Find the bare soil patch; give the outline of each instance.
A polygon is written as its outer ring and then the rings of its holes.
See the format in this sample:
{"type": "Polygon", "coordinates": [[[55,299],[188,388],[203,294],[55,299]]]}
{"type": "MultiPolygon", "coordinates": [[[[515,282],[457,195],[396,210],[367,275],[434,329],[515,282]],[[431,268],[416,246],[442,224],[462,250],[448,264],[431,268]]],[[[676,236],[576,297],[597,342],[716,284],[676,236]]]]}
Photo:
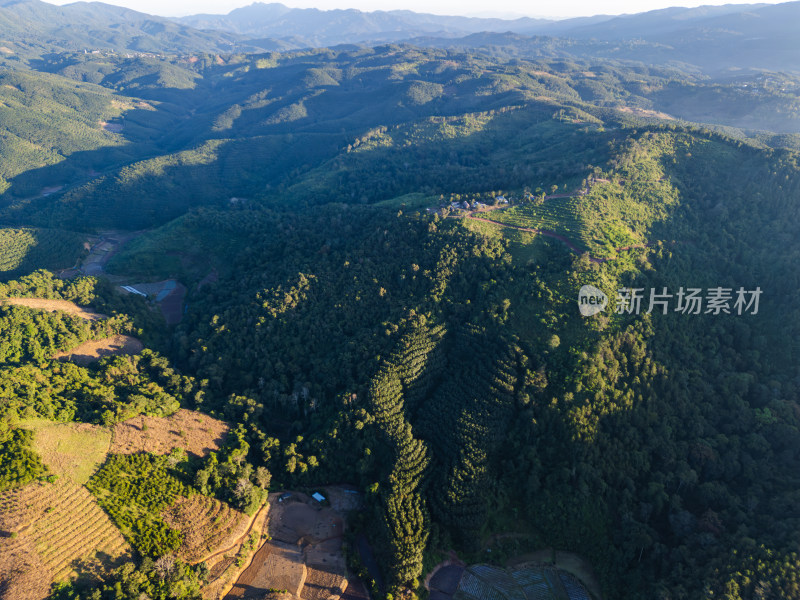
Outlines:
{"type": "Polygon", "coordinates": [[[336,597],[343,595],[348,584],[347,580],[343,578],[340,569],[318,564],[307,566],[307,576],[300,595],[303,600],[327,600],[332,596],[336,597]]]}
{"type": "Polygon", "coordinates": [[[622,112],[632,114],[639,116],[663,119],[668,120],[674,120],[674,117],[668,114],[662,112],[634,107],[629,107],[625,106],[618,109],[622,112]]]}
{"type": "Polygon", "coordinates": [[[156,454],[167,454],[174,448],[182,448],[192,455],[205,456],[212,451],[219,450],[229,430],[228,424],[204,414],[185,409],[181,409],[169,417],[158,417],[140,416],[115,425],[110,452],[117,454],[132,454],[140,452],[148,452],[156,454]]]}
{"type": "MultiPolygon", "coordinates": [[[[347,570],[342,548],[346,512],[360,505],[360,496],[349,489],[338,486],[324,489],[324,494],[331,504],[330,508],[322,506],[304,493],[271,494],[269,529],[270,538],[259,550],[252,563],[235,584],[225,599],[237,599],[253,597],[263,598],[269,589],[285,589],[295,598],[306,600],[338,600],[348,588],[347,570]]],[[[359,597],[359,590],[352,588],[354,600],[359,597]]]]}
{"type": "Polygon", "coordinates": [[[197,288],[199,290],[208,285],[213,285],[219,281],[219,276],[217,270],[213,269],[198,283],[197,288]]]}
{"type": "Polygon", "coordinates": [[[119,123],[109,123],[101,120],[100,124],[101,128],[107,131],[114,133],[119,133],[124,130],[124,126],[119,123]]]}
{"type": "Polygon", "coordinates": [[[134,337],[123,335],[116,335],[111,337],[98,340],[87,341],[68,351],[55,354],[53,358],[72,362],[82,366],[86,366],[106,356],[117,355],[137,355],[144,349],[143,343],[134,337]]]}
{"type": "Polygon", "coordinates": [[[60,191],[66,186],[63,185],[52,186],[46,187],[41,190],[41,196],[45,197],[51,195],[60,191]]]}
{"type": "Polygon", "coordinates": [[[273,541],[266,544],[260,549],[253,562],[244,572],[225,598],[228,599],[263,598],[269,589],[275,589],[286,590],[295,597],[299,597],[306,578],[306,567],[303,561],[302,551],[298,548],[281,542],[273,541]]]}
{"type": "Polygon", "coordinates": [[[6,304],[16,305],[51,312],[61,311],[73,315],[89,320],[102,320],[107,318],[107,315],[100,314],[79,306],[73,302],[62,300],[55,300],[39,298],[6,298],[1,301],[6,304]]]}
{"type": "Polygon", "coordinates": [[[247,531],[250,522],[245,514],[216,499],[210,498],[198,494],[189,498],[179,497],[174,505],[161,514],[167,525],[182,532],[185,540],[178,551],[178,557],[193,564],[218,548],[226,548],[235,544],[247,531]]]}

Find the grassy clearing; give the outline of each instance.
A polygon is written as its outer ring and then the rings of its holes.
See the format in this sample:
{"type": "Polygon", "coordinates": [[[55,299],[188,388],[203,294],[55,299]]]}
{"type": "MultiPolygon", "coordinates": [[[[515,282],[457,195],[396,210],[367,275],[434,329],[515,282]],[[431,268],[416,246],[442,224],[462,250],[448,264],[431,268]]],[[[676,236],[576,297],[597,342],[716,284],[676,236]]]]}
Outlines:
{"type": "Polygon", "coordinates": [[[28,307],[33,309],[44,310],[50,312],[60,311],[89,320],[99,320],[106,319],[108,316],[88,310],[72,302],[64,300],[37,298],[4,298],[1,302],[9,304],[28,307]]]}
{"type": "Polygon", "coordinates": [[[79,485],[85,484],[96,471],[106,458],[111,442],[111,431],[104,427],[82,423],[59,424],[44,420],[29,420],[21,423],[23,428],[34,430],[34,446],[45,464],[53,474],[66,478],[79,485]]]}
{"type": "Polygon", "coordinates": [[[375,205],[380,207],[412,210],[413,209],[424,209],[430,207],[435,207],[439,205],[439,201],[438,196],[432,196],[420,193],[412,193],[378,202],[375,205]]]}

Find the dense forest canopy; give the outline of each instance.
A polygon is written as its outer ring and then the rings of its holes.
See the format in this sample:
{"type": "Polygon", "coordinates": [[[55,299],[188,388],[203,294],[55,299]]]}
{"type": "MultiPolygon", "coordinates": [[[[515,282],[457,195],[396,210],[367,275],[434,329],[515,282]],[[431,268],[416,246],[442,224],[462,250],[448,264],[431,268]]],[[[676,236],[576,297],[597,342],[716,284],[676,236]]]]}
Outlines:
{"type": "MultiPolygon", "coordinates": [[[[89,53],[69,44],[94,37],[108,10],[91,16],[75,9],[90,31],[56,47],[44,29],[25,46],[8,30],[0,68],[0,300],[43,298],[92,308],[98,320],[18,302],[0,303],[0,494],[58,484],[59,476],[37,449],[36,428],[43,422],[110,428],[140,417],[168,417],[183,408],[227,421],[231,431],[217,450],[200,457],[185,452],[108,454],[81,483],[131,548],[130,560],[95,580],[53,581],[53,599],[200,598],[209,569],[174,558],[184,539],[162,513],[179,497],[206,499],[253,516],[270,492],[346,481],[364,494],[364,509],[349,520],[348,548],[366,538],[380,572],[370,590],[376,598],[425,598],[424,576],[452,551],[466,562],[498,564],[547,548],[578,553],[594,568],[604,597],[650,600],[800,598],[800,480],[800,413],[797,362],[800,165],[797,132],[797,73],[755,69],[711,75],[697,65],[658,60],[653,40],[646,43],[648,63],[631,61],[631,42],[609,58],[605,42],[481,34],[465,39],[267,52],[265,46],[222,52],[240,33],[217,38],[175,23],[138,41],[149,49],[173,42],[181,51],[134,51],[130,36],[139,18],[135,12],[107,48],[89,53]],[[146,349],[82,364],[58,359],[82,344],[127,335],[139,337],[146,349]],[[167,326],[162,296],[120,287],[164,284],[182,290],[167,326]],[[605,310],[587,318],[579,312],[578,293],[590,285],[609,300],[605,310]],[[620,289],[641,292],[641,310],[624,310],[620,289]],[[703,302],[695,312],[684,305],[690,291],[703,302]]],[[[0,597],[12,580],[0,571],[0,597]]]]}

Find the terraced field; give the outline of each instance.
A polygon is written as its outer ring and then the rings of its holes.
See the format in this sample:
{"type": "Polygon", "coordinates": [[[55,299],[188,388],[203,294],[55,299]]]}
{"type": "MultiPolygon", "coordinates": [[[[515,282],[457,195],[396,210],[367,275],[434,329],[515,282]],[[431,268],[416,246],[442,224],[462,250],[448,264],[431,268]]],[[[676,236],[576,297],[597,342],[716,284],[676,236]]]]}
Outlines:
{"type": "Polygon", "coordinates": [[[181,497],[169,508],[162,513],[162,518],[167,525],[182,532],[184,541],[177,553],[178,557],[192,563],[198,562],[218,549],[231,547],[246,533],[249,521],[245,514],[216,499],[196,494],[189,498],[181,497]]]}
{"type": "Polygon", "coordinates": [[[597,259],[614,259],[618,252],[646,245],[649,229],[654,220],[662,217],[663,212],[648,206],[641,206],[631,202],[620,185],[605,184],[596,187],[586,195],[548,197],[542,204],[527,203],[507,208],[472,213],[467,220],[489,221],[505,225],[507,231],[514,227],[520,232],[524,230],[539,232],[561,240],[577,253],[588,252],[597,259]]]}
{"type": "Polygon", "coordinates": [[[7,536],[16,535],[17,544],[0,544],[0,564],[6,564],[15,560],[12,556],[26,548],[36,556],[28,561],[48,586],[53,581],[63,580],[77,574],[77,566],[84,573],[112,567],[130,556],[130,548],[119,531],[100,508],[86,488],[64,479],[60,479],[55,483],[34,483],[0,495],[0,534],[7,536]]]}
{"type": "Polygon", "coordinates": [[[23,535],[12,539],[4,538],[0,547],[0,600],[40,600],[48,595],[49,584],[52,579],[52,574],[44,565],[36,553],[30,540],[23,535]]]}
{"type": "Polygon", "coordinates": [[[559,197],[557,198],[548,198],[542,205],[526,204],[503,209],[480,213],[480,217],[493,221],[518,227],[549,231],[567,237],[577,246],[585,250],[590,250],[592,243],[592,238],[586,230],[586,224],[580,214],[579,207],[580,197],[559,197]]]}

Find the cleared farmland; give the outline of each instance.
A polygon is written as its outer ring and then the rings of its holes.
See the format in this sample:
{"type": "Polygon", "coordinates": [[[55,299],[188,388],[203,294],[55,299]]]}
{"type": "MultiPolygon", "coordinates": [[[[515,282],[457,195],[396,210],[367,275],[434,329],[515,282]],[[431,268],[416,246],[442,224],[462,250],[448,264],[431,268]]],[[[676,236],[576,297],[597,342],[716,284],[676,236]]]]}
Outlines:
{"type": "Polygon", "coordinates": [[[60,311],[90,320],[98,320],[107,319],[106,315],[100,314],[79,306],[72,302],[64,300],[37,298],[6,298],[1,301],[8,304],[23,306],[34,309],[44,310],[49,312],[60,311]]]}
{"type": "MultiPolygon", "coordinates": [[[[0,534],[6,537],[16,534],[15,540],[22,540],[21,545],[0,544],[0,565],[18,560],[13,557],[25,549],[34,556],[21,564],[29,564],[48,587],[54,581],[64,580],[77,574],[76,566],[83,573],[107,569],[130,557],[130,548],[119,531],[100,508],[86,488],[65,479],[60,479],[54,483],[33,483],[0,495],[0,534]]],[[[19,575],[30,579],[30,574],[26,572],[19,575]]]]}
{"type": "Polygon", "coordinates": [[[66,360],[82,366],[86,366],[106,356],[117,355],[134,355],[140,353],[144,347],[142,343],[134,337],[123,335],[116,335],[105,339],[87,341],[68,351],[60,352],[54,355],[54,359],[66,360]]]}
{"type": "Polygon", "coordinates": [[[360,497],[351,491],[336,487],[325,489],[324,494],[330,501],[332,507],[322,507],[305,494],[293,492],[283,496],[280,502],[277,494],[272,494],[269,521],[269,539],[258,551],[251,565],[244,572],[225,598],[230,600],[250,597],[254,595],[261,598],[271,589],[286,589],[295,599],[310,600],[327,600],[340,598],[348,587],[347,571],[342,549],[342,543],[345,524],[344,513],[358,505],[360,497]]]}
{"type": "Polygon", "coordinates": [[[148,452],[154,454],[168,454],[173,448],[181,448],[196,456],[206,456],[209,452],[216,451],[220,448],[229,430],[228,425],[207,415],[185,409],[181,409],[169,417],[151,417],[145,416],[137,417],[116,425],[113,434],[113,439],[110,451],[115,454],[133,454],[141,452],[148,452]]]}
{"type": "Polygon", "coordinates": [[[580,199],[575,197],[548,198],[542,205],[526,204],[505,209],[484,212],[480,213],[480,217],[493,221],[518,227],[550,231],[568,238],[576,245],[586,250],[590,249],[591,240],[586,231],[586,225],[580,214],[579,207],[580,199]]]}
{"type": "Polygon", "coordinates": [[[34,549],[31,541],[24,535],[12,539],[4,538],[0,547],[0,600],[40,600],[48,595],[49,583],[52,579],[52,574],[44,565],[34,549]]]}
{"type": "Polygon", "coordinates": [[[162,512],[162,518],[167,525],[181,532],[184,540],[177,552],[178,557],[192,563],[198,562],[217,549],[231,547],[246,533],[250,521],[245,514],[216,499],[196,494],[188,498],[180,496],[171,507],[162,512]]]}

